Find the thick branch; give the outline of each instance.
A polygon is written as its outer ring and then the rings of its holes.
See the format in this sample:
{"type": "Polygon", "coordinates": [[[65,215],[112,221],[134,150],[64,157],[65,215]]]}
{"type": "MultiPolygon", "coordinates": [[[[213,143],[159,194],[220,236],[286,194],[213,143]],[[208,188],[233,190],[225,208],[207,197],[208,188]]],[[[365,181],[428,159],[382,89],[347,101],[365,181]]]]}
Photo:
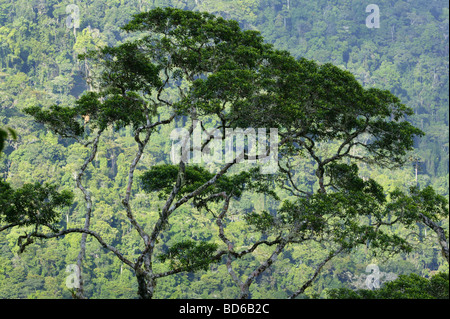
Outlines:
{"type": "MultiPolygon", "coordinates": [[[[89,229],[92,210],[92,201],[90,192],[82,185],[81,179],[87,167],[94,159],[98,149],[99,140],[103,130],[100,130],[97,135],[93,141],[91,151],[91,155],[85,161],[76,177],[76,183],[77,187],[81,190],[84,195],[86,203],[86,216],[85,220],[84,229],[89,229]]],[[[84,298],[83,282],[82,277],[81,271],[82,267],[82,263],[84,258],[86,247],[87,234],[83,232],[80,244],[80,250],[77,259],[77,265],[80,270],[78,279],[80,284],[76,294],[77,298],[84,298]]]]}
{"type": "Polygon", "coordinates": [[[134,178],[134,172],[142,156],[144,149],[147,144],[149,140],[151,135],[151,130],[147,130],[145,138],[142,142],[139,137],[139,132],[135,133],[135,139],[138,145],[138,150],[135,157],[132,162],[130,166],[128,177],[128,182],[125,197],[122,202],[126,210],[127,216],[130,222],[137,231],[146,245],[148,242],[148,236],[142,228],[137,222],[133,215],[129,202],[130,199],[132,186],[134,178]]]}
{"type": "Polygon", "coordinates": [[[449,260],[449,250],[448,243],[444,229],[432,220],[420,212],[420,216],[425,225],[429,227],[437,234],[438,238],[439,245],[441,246],[442,253],[445,258],[446,258],[448,264],[449,260]]]}
{"type": "MultiPolygon", "coordinates": [[[[134,268],[134,264],[126,258],[114,247],[108,244],[103,240],[99,234],[93,231],[88,229],[78,228],[72,228],[70,229],[62,230],[58,232],[54,233],[47,233],[49,234],[39,233],[35,232],[24,236],[20,236],[21,239],[25,238],[31,240],[33,237],[47,239],[60,237],[72,233],[81,233],[87,235],[93,236],[102,246],[104,248],[112,252],[123,262],[132,268],[134,268]]],[[[22,249],[27,245],[31,243],[31,241],[28,243],[20,245],[22,249]]]]}
{"type": "Polygon", "coordinates": [[[21,222],[19,223],[13,223],[6,225],[0,227],[0,232],[4,231],[5,230],[16,226],[20,226],[25,224],[25,222],[21,222]]]}
{"type": "Polygon", "coordinates": [[[285,240],[281,240],[269,258],[264,262],[255,270],[250,274],[244,283],[241,288],[241,292],[240,299],[245,299],[249,297],[249,288],[253,281],[262,273],[273,264],[284,249],[288,242],[285,240]]]}
{"type": "Polygon", "coordinates": [[[295,292],[290,296],[289,295],[288,299],[293,299],[297,297],[298,295],[303,294],[305,290],[309,287],[310,287],[313,282],[317,277],[321,271],[324,266],[333,258],[338,255],[338,254],[344,250],[345,249],[341,247],[340,249],[331,253],[318,265],[317,266],[315,271],[312,277],[308,280],[295,292]]]}

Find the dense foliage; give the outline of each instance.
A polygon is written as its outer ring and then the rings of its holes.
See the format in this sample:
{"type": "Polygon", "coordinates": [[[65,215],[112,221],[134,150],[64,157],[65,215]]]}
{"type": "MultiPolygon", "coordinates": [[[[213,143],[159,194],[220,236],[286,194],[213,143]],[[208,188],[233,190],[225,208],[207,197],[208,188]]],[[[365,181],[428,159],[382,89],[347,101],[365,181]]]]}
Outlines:
{"type": "MultiPolygon", "coordinates": [[[[401,278],[400,283],[386,283],[380,292],[367,292],[367,297],[396,296],[408,280],[423,290],[418,297],[443,297],[438,287],[443,275],[422,279],[439,271],[448,272],[448,249],[446,262],[437,229],[448,235],[448,65],[448,3],[441,1],[378,1],[382,14],[380,30],[365,27],[365,4],[358,1],[333,1],[231,0],[79,1],[79,28],[68,28],[66,7],[70,1],[4,1],[0,1],[0,144],[10,137],[0,158],[2,222],[23,223],[25,228],[8,228],[0,233],[0,298],[68,298],[72,295],[66,285],[66,266],[77,262],[83,235],[77,232],[31,244],[31,235],[43,218],[55,233],[83,227],[86,213],[91,212],[90,226],[109,245],[123,252],[123,259],[131,260],[143,254],[142,239],[127,216],[131,210],[143,233],[149,232],[162,219],[153,266],[156,274],[172,273],[158,278],[154,298],[235,298],[240,296],[234,278],[247,278],[273,255],[273,247],[280,247],[278,258],[257,277],[249,288],[252,298],[287,298],[313,277],[314,281],[298,297],[327,297],[326,289],[340,287],[365,288],[357,285],[367,264],[377,263],[385,273],[420,275],[401,278]],[[249,169],[220,177],[211,188],[193,197],[193,205],[180,206],[165,220],[165,201],[180,179],[177,201],[214,177],[214,171],[188,164],[182,177],[177,166],[170,163],[170,131],[176,127],[188,127],[192,112],[190,100],[198,105],[197,116],[210,126],[221,122],[230,127],[278,127],[282,137],[298,137],[279,151],[289,161],[281,162],[281,179],[273,180],[249,169]],[[133,199],[126,203],[130,166],[141,143],[148,143],[136,171],[137,180],[128,190],[133,199]],[[237,275],[232,279],[226,264],[217,262],[216,248],[224,246],[224,238],[235,246],[225,254],[237,275]],[[144,12],[157,7],[172,7],[212,13],[225,20],[208,14],[187,16],[161,11],[144,12]],[[149,119],[172,122],[152,127],[149,140],[143,135],[149,119]],[[368,226],[378,223],[382,227],[389,226],[381,237],[368,226]],[[334,162],[348,155],[359,163],[334,162]],[[171,84],[160,90],[167,78],[158,76],[166,70],[171,84]],[[166,31],[165,18],[179,27],[166,31]],[[178,41],[160,41],[162,32],[178,41]],[[221,214],[228,197],[230,201],[227,215],[221,214]],[[317,113],[308,113],[307,105],[315,104],[317,113]],[[44,211],[44,215],[25,208],[31,206],[44,211]],[[90,191],[89,200],[78,184],[90,191]],[[350,151],[353,142],[364,147],[350,151]],[[140,36],[151,29],[154,37],[140,36]],[[97,54],[88,52],[106,46],[97,54]],[[234,37],[240,26],[245,31],[234,37]],[[377,138],[365,139],[368,132],[377,138]],[[332,255],[341,246],[346,250],[332,255]],[[386,260],[386,253],[397,253],[386,260]]],[[[95,239],[87,236],[83,264],[83,281],[86,298],[137,298],[137,274],[95,239]]],[[[353,299],[362,294],[347,292],[353,299]]]]}
{"type": "Polygon", "coordinates": [[[329,298],[338,299],[449,299],[449,278],[448,273],[439,273],[432,276],[428,279],[421,277],[413,273],[408,275],[400,275],[399,278],[387,283],[382,287],[380,289],[372,290],[363,289],[355,291],[347,288],[335,289],[328,292],[329,298]]]}

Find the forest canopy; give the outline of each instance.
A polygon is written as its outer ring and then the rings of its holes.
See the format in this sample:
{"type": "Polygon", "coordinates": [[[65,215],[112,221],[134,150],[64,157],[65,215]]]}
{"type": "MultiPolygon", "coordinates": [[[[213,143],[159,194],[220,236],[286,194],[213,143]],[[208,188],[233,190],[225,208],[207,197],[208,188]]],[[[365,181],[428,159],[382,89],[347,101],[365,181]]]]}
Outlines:
{"type": "MultiPolygon", "coordinates": [[[[275,1],[78,1],[76,11],[65,10],[70,2],[0,1],[0,112],[1,124],[0,235],[0,297],[7,298],[294,298],[361,297],[361,292],[326,293],[330,288],[360,288],[367,264],[378,264],[384,271],[398,275],[414,273],[424,277],[448,271],[448,17],[448,3],[380,1],[383,17],[379,30],[365,27],[365,6],[356,1],[346,3],[275,1]],[[248,161],[193,163],[188,161],[172,162],[171,132],[182,129],[193,136],[200,127],[203,133],[200,149],[187,149],[207,154],[223,142],[213,136],[241,128],[277,128],[276,173],[265,174],[251,158],[263,159],[275,151],[272,145],[262,153],[252,154],[249,138],[238,156],[248,161]],[[76,265],[76,286],[67,285],[67,266],[76,265]]],[[[402,282],[385,287],[390,294],[402,282]]],[[[412,275],[410,282],[427,285],[412,275]]]]}

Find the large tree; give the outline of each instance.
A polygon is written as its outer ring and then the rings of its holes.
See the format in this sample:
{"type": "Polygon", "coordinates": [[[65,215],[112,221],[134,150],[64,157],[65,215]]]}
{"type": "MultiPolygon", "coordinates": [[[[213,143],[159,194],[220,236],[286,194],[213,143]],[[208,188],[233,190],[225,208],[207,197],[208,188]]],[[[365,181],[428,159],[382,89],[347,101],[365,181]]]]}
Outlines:
{"type": "MultiPolygon", "coordinates": [[[[83,233],[80,252],[77,264],[81,269],[87,235],[94,236],[103,246],[114,253],[135,272],[138,281],[140,298],[149,298],[153,296],[157,279],[171,273],[154,273],[152,265],[157,239],[174,210],[207,189],[211,185],[231,167],[233,163],[226,165],[210,179],[181,198],[176,198],[184,184],[185,166],[184,162],[180,162],[176,183],[168,196],[159,218],[151,232],[147,232],[134,216],[130,203],[132,186],[134,182],[134,173],[154,130],[159,126],[171,123],[176,116],[181,116],[182,112],[188,113],[193,120],[199,116],[194,100],[186,104],[188,94],[196,80],[207,77],[219,70],[240,72],[244,73],[260,63],[261,55],[268,47],[257,32],[249,31],[241,31],[236,21],[230,21],[205,13],[199,13],[168,8],[153,10],[147,13],[136,15],[123,29],[130,32],[143,33],[140,38],[115,47],[106,47],[99,51],[83,56],[101,64],[101,73],[98,77],[90,79],[97,89],[86,93],[78,99],[74,107],[53,106],[48,110],[43,110],[37,106],[25,110],[61,136],[74,139],[83,144],[91,147],[91,151],[80,170],[76,178],[78,188],[83,192],[86,202],[86,218],[84,228],[68,229],[52,234],[29,233],[29,237],[56,237],[76,232],[83,233]],[[131,125],[138,150],[129,166],[129,178],[122,202],[129,220],[142,239],[143,243],[142,252],[136,260],[131,261],[115,248],[106,243],[98,233],[89,229],[93,202],[89,191],[83,186],[82,178],[88,166],[96,155],[100,139],[104,131],[110,127],[118,129],[131,125]],[[166,90],[177,90],[176,96],[167,94],[166,90]],[[185,111],[182,106],[191,103],[185,111]]],[[[77,289],[77,297],[84,298],[81,272],[79,272],[80,288],[77,289]]],[[[212,113],[205,108],[205,114],[212,113]]]]}
{"type": "MultiPolygon", "coordinates": [[[[250,286],[258,276],[268,269],[288,246],[309,241],[319,242],[326,255],[310,279],[299,287],[292,297],[302,293],[319,274],[323,265],[338,254],[370,241],[373,248],[391,251],[408,248],[406,241],[385,231],[392,210],[381,187],[374,180],[364,180],[358,176],[357,162],[396,168],[403,164],[416,136],[423,133],[404,119],[413,112],[388,91],[363,88],[350,73],[329,64],[319,65],[313,61],[293,58],[288,52],[277,50],[265,43],[258,32],[241,30],[237,22],[204,13],[165,8],[138,14],[122,28],[131,34],[130,39],[122,44],[86,54],[81,57],[98,68],[91,68],[89,81],[93,89],[81,95],[73,106],[55,105],[46,110],[37,105],[26,109],[36,120],[61,136],[89,147],[90,152],[76,175],[76,186],[82,191],[86,205],[84,227],[63,229],[50,228],[52,232],[45,232],[41,224],[22,236],[19,244],[22,250],[36,238],[48,239],[75,233],[82,233],[77,265],[82,270],[87,237],[92,236],[106,249],[114,254],[135,273],[140,298],[153,298],[158,279],[182,272],[208,268],[211,263],[225,262],[242,298],[250,298],[250,286]],[[225,139],[227,129],[250,128],[277,128],[280,142],[255,155],[247,146],[229,163],[216,163],[216,171],[208,171],[202,165],[181,160],[177,163],[152,167],[139,179],[146,192],[158,192],[165,201],[157,220],[149,229],[137,220],[131,204],[136,170],[156,128],[173,123],[179,117],[185,120],[188,134],[194,134],[197,125],[206,124],[210,133],[197,150],[185,144],[185,150],[207,154],[216,133],[225,139]],[[96,154],[105,130],[131,127],[136,145],[135,153],[128,167],[128,180],[122,196],[123,208],[130,223],[142,240],[137,258],[132,258],[104,239],[90,224],[95,203],[85,184],[86,173],[96,154]],[[188,239],[174,244],[163,254],[158,253],[159,242],[173,213],[189,202],[206,213],[218,227],[218,236],[224,245],[188,239]],[[257,192],[274,198],[281,204],[274,210],[260,214],[251,211],[245,216],[249,230],[261,234],[249,248],[236,247],[227,231],[225,224],[231,201],[240,198],[244,192],[257,192]],[[253,254],[262,245],[273,249],[269,257],[243,280],[234,270],[232,261],[253,254]],[[274,155],[279,170],[278,174],[264,174],[241,163],[240,159],[264,159],[274,155]],[[300,161],[312,163],[317,181],[307,190],[298,183],[300,171],[293,169],[300,161]],[[276,183],[291,193],[291,198],[281,200],[274,191],[276,183]],[[167,271],[155,271],[154,262],[168,262],[167,271]],[[224,206],[215,212],[220,202],[224,206]]],[[[82,271],[75,297],[84,298],[82,271]]]]}

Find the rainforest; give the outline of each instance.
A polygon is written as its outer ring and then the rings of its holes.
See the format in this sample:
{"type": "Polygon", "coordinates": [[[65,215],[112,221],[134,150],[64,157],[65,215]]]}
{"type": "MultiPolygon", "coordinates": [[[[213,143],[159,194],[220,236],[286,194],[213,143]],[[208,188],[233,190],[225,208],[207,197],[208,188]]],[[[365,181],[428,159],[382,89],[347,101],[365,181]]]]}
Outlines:
{"type": "Polygon", "coordinates": [[[448,299],[449,101],[449,4],[445,1],[263,0],[0,0],[0,299],[448,299]]]}

